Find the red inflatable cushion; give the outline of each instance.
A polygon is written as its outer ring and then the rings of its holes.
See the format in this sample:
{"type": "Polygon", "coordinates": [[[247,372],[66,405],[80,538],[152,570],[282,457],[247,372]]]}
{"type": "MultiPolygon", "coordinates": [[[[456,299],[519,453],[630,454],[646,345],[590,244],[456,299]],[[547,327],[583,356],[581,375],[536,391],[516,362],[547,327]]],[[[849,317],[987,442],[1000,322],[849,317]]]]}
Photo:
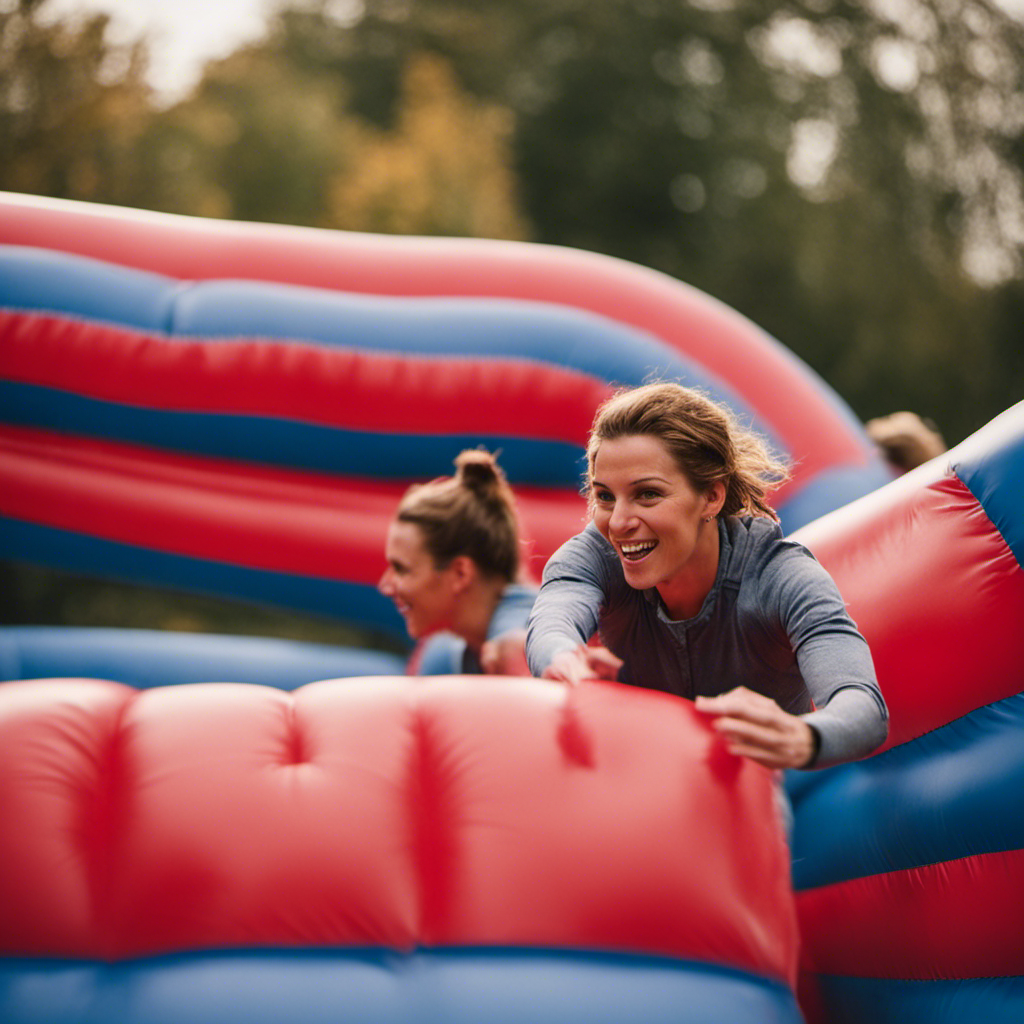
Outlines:
{"type": "Polygon", "coordinates": [[[116,683],[82,680],[31,681],[0,686],[0,907],[0,949],[7,954],[122,958],[167,951],[246,946],[541,946],[657,953],[724,964],[793,982],[798,943],[788,862],[769,771],[729,755],[689,702],[651,691],[595,682],[572,690],[539,680],[377,678],[316,683],[293,692],[240,684],[203,684],[139,691],[116,683]]]}

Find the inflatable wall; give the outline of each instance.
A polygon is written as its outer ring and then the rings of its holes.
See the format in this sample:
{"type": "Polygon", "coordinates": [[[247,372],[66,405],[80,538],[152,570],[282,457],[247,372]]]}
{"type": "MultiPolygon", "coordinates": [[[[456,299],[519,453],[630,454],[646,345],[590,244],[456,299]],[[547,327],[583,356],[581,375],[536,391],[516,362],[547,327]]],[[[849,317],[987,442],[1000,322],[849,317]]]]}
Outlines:
{"type": "Polygon", "coordinates": [[[852,615],[868,639],[891,716],[890,737],[882,751],[864,761],[819,772],[790,772],[789,788],[794,807],[793,874],[801,932],[805,1007],[811,1024],[955,1024],[966,1021],[1006,1024],[1024,1019],[1024,691],[1024,409],[1022,402],[956,448],[877,492],[797,531],[795,538],[808,545],[837,581],[852,615]]]}
{"type": "Polygon", "coordinates": [[[0,687],[0,954],[0,1018],[11,1024],[205,1024],[351,1021],[360,1024],[520,1024],[524,1021],[595,1024],[640,1020],[654,1024],[800,1024],[793,991],[798,938],[787,858],[771,772],[732,757],[688,702],[611,683],[572,689],[538,680],[447,677],[430,681],[402,677],[322,682],[291,692],[240,684],[202,684],[139,691],[117,683],[81,680],[9,682],[0,687]]]}
{"type": "Polygon", "coordinates": [[[0,205],[0,557],[297,607],[382,629],[402,630],[391,604],[376,592],[387,520],[408,483],[449,472],[460,448],[482,444],[496,450],[516,488],[534,569],[582,524],[581,448],[595,408],[614,384],[638,384],[653,374],[677,377],[724,399],[796,460],[794,478],[778,499],[783,521],[794,528],[877,487],[891,476],[850,412],[806,367],[740,315],[677,281],[618,260],[554,247],[465,239],[407,239],[194,219],[6,194],[0,205]]]}

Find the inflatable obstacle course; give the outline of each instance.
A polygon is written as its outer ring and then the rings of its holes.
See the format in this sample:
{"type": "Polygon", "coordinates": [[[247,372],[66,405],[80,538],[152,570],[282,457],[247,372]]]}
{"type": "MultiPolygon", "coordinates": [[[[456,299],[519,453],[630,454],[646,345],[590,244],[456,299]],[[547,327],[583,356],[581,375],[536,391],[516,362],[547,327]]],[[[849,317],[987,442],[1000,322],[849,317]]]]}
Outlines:
{"type": "Polygon", "coordinates": [[[1024,523],[1019,512],[1024,493],[1024,403],[1020,403],[948,453],[874,493],[797,531],[795,538],[808,545],[835,578],[869,644],[891,716],[890,737],[881,751],[861,762],[817,772],[789,773],[789,788],[794,808],[793,873],[801,931],[806,1006],[811,1024],[944,1024],[970,1020],[1008,1024],[1024,1016],[1024,816],[1020,814],[1024,777],[1024,523]]]}
{"type": "MultiPolygon", "coordinates": [[[[611,259],[547,247],[462,240],[395,239],[201,221],[10,196],[0,202],[0,541],[2,557],[306,608],[378,626],[398,623],[375,591],[387,518],[408,481],[444,472],[466,443],[501,447],[515,483],[536,567],[582,520],[578,464],[589,415],[611,387],[660,372],[706,387],[798,460],[778,505],[785,521],[833,573],[872,647],[893,721],[887,749],[859,764],[789,777],[795,814],[792,872],[800,933],[802,1009],[811,1022],[1018,1021],[1024,1014],[1019,927],[1024,889],[1019,828],[1022,575],[1022,405],[948,455],[876,491],[890,477],[847,409],[796,360],[738,315],[679,283],[611,259]]],[[[324,667],[320,651],[294,650],[257,679],[275,687],[159,685],[256,672],[256,649],[179,647],[180,658],[146,656],[146,638],[24,632],[0,649],[11,673],[110,678],[0,685],[0,802],[20,824],[0,842],[8,914],[0,973],[0,1017],[8,1020],[336,1019],[341,1006],[360,1020],[796,1020],[789,902],[769,861],[780,839],[771,794],[756,771],[713,748],[682,701],[606,684],[567,694],[531,681],[405,680],[374,670],[371,678],[300,687],[324,667]],[[351,891],[324,861],[351,871],[396,868],[386,885],[351,891]],[[675,842],[695,864],[676,878],[656,859],[675,842]],[[762,891],[747,885],[749,858],[760,864],[762,891]],[[650,861],[659,899],[643,881],[650,861]],[[258,883],[249,902],[238,879],[258,883]]],[[[327,675],[367,674],[335,661],[327,675]]]]}
{"type": "Polygon", "coordinates": [[[313,684],[292,692],[239,684],[201,684],[139,691],[117,683],[80,680],[11,682],[0,687],[0,801],[6,821],[0,841],[0,1018],[18,1022],[321,1021],[456,1024],[461,1021],[704,1022],[723,1014],[738,1024],[799,1024],[793,991],[798,943],[787,852],[768,770],[724,756],[714,733],[688,703],[614,684],[573,689],[537,680],[373,678],[313,684]]]}

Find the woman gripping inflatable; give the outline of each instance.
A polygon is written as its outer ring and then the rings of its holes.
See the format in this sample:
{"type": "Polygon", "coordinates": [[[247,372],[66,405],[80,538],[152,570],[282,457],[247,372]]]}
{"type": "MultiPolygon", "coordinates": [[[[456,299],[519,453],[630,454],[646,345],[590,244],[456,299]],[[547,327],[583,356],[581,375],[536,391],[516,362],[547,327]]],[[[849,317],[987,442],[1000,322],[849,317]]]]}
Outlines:
{"type": "Polygon", "coordinates": [[[534,674],[573,683],[589,678],[609,678],[690,698],[710,716],[729,749],[771,768],[819,767],[863,756],[885,741],[887,713],[867,647],[830,576],[803,546],[784,539],[766,495],[787,472],[758,436],[740,426],[728,410],[697,391],[672,383],[657,383],[619,393],[598,409],[588,443],[588,482],[592,522],[550,558],[530,621],[527,654],[534,674]],[[587,646],[597,629],[605,647],[587,646]]]}

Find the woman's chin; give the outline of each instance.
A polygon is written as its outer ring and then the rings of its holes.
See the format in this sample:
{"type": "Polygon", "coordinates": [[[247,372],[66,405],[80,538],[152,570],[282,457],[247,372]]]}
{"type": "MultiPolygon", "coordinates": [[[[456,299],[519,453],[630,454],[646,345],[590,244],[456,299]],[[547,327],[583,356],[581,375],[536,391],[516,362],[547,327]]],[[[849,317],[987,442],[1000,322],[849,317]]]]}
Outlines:
{"type": "Polygon", "coordinates": [[[437,633],[442,631],[443,627],[431,624],[424,624],[413,621],[407,620],[406,625],[407,631],[411,638],[417,641],[424,640],[437,633]]]}
{"type": "Polygon", "coordinates": [[[644,590],[654,586],[654,577],[647,559],[637,562],[631,562],[620,558],[626,582],[633,588],[644,590]]]}
{"type": "Polygon", "coordinates": [[[412,640],[421,640],[425,634],[420,625],[408,612],[400,612],[404,622],[407,634],[412,640]]]}

